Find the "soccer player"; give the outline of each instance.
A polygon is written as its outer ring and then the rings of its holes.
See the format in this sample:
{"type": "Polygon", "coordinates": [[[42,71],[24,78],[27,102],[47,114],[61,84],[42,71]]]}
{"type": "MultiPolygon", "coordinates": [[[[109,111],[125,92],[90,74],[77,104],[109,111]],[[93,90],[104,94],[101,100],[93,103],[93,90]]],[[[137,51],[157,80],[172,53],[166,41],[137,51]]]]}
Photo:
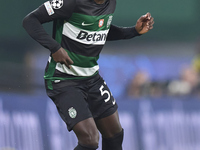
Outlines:
{"type": "Polygon", "coordinates": [[[116,5],[116,0],[51,0],[53,1],[48,1],[26,16],[23,21],[23,26],[31,37],[51,52],[45,71],[45,82],[47,94],[54,102],[61,117],[65,122],[69,131],[73,130],[77,137],[78,143],[74,150],[95,150],[98,148],[99,136],[99,130],[102,135],[102,150],[122,150],[123,132],[119,119],[117,110],[118,106],[107,85],[98,72],[99,68],[97,62],[100,53],[106,41],[125,39],[129,39],[147,32],[153,28],[154,20],[150,13],[145,14],[139,18],[135,26],[131,27],[118,27],[111,24],[116,5]],[[43,23],[53,21],[53,37],[47,34],[42,25],[43,23]]]}

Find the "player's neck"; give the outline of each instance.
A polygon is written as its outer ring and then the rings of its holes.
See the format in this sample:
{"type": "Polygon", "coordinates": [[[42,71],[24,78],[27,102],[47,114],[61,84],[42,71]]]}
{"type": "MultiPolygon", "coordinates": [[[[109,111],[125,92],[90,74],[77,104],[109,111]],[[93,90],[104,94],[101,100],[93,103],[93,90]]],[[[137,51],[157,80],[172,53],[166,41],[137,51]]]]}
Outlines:
{"type": "Polygon", "coordinates": [[[101,4],[102,4],[106,2],[108,0],[93,0],[96,2],[94,3],[101,4]]]}

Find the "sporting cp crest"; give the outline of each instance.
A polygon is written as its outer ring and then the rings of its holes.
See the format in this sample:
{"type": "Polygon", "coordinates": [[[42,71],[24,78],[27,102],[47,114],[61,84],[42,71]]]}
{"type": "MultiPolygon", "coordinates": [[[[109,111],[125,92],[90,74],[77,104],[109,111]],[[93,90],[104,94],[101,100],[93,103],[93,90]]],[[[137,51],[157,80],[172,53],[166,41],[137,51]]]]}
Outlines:
{"type": "Polygon", "coordinates": [[[71,118],[75,118],[77,116],[77,112],[72,106],[69,110],[68,108],[69,115],[71,118]]]}

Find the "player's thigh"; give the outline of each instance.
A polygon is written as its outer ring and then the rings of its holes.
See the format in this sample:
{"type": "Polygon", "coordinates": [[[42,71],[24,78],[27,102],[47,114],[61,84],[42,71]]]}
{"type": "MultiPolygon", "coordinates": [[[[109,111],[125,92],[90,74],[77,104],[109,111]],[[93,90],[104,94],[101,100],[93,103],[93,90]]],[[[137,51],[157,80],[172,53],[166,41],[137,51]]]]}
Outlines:
{"type": "Polygon", "coordinates": [[[86,101],[85,100],[85,93],[78,88],[74,87],[69,87],[67,88],[66,88],[65,92],[63,92],[52,97],[51,98],[55,104],[61,117],[65,122],[67,125],[69,131],[71,131],[74,126],[81,121],[92,117],[92,115],[88,107],[88,105],[86,101]]]}
{"type": "Polygon", "coordinates": [[[118,133],[122,131],[122,129],[119,119],[118,111],[117,111],[111,115],[104,118],[103,118],[96,120],[96,124],[98,129],[104,138],[110,138],[117,134],[118,133]]]}

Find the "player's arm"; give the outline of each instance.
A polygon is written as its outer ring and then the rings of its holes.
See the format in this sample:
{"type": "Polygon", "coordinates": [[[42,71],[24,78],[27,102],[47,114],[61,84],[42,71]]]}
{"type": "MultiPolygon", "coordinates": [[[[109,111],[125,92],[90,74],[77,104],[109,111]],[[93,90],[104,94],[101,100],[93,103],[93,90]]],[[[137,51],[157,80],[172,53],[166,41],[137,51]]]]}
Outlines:
{"type": "Polygon", "coordinates": [[[44,6],[42,6],[40,7],[29,14],[24,18],[23,22],[23,26],[27,32],[32,38],[43,46],[48,49],[53,53],[55,52],[61,47],[59,43],[54,40],[45,30],[42,25],[44,23],[52,21],[52,18],[48,16],[45,12],[44,6]]]}
{"type": "Polygon", "coordinates": [[[70,17],[72,13],[73,9],[75,5],[75,0],[64,0],[61,8],[57,9],[56,9],[52,6],[53,4],[53,2],[49,1],[46,2],[38,8],[26,16],[23,21],[23,26],[30,36],[35,40],[48,49],[53,53],[54,53],[61,47],[59,43],[57,42],[49,35],[47,33],[43,27],[42,24],[52,21],[56,19],[62,19],[60,18],[66,19],[70,17]]]}
{"type": "Polygon", "coordinates": [[[136,36],[138,36],[142,34],[147,33],[149,30],[153,29],[154,19],[154,18],[150,16],[152,15],[149,13],[146,14],[140,17],[137,21],[136,25],[132,27],[118,27],[114,25],[111,25],[110,30],[108,34],[107,40],[109,41],[116,40],[126,39],[130,39],[136,36]]]}
{"type": "Polygon", "coordinates": [[[62,48],[60,44],[56,41],[48,34],[47,33],[43,27],[42,24],[58,19],[65,19],[67,20],[72,14],[73,10],[75,6],[76,1],[74,0],[65,0],[62,2],[64,2],[61,8],[56,8],[56,9],[52,6],[51,1],[48,1],[32,12],[25,17],[23,21],[23,26],[29,35],[36,41],[46,48],[50,50],[55,61],[58,62],[65,63],[68,68],[69,68],[69,64],[72,64],[73,62],[68,56],[66,51],[62,48]]]}
{"type": "Polygon", "coordinates": [[[124,39],[130,39],[136,36],[137,36],[141,35],[136,31],[135,27],[120,27],[113,25],[111,25],[107,38],[107,41],[119,40],[124,39]]]}

